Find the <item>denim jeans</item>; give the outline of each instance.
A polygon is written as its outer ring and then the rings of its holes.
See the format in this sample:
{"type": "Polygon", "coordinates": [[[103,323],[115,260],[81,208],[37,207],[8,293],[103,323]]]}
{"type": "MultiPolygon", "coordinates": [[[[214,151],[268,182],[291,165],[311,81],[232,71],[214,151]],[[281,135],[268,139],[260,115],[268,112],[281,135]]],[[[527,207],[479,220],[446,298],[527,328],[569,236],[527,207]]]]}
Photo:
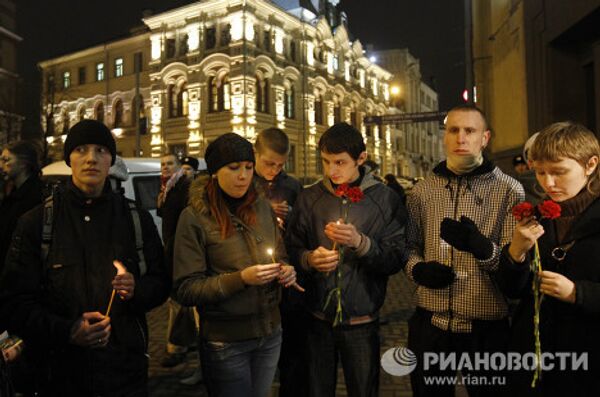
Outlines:
{"type": "Polygon", "coordinates": [[[347,391],[349,397],[377,397],[379,388],[380,345],[378,321],[365,324],[333,327],[331,323],[312,318],[308,336],[309,370],[309,396],[314,397],[334,397],[337,379],[337,370],[338,354],[341,359],[347,391]]]}
{"type": "Polygon", "coordinates": [[[210,397],[236,397],[240,396],[257,397],[268,397],[279,359],[282,337],[282,332],[278,330],[269,336],[236,342],[223,342],[203,340],[201,344],[201,357],[204,378],[210,397]]]}

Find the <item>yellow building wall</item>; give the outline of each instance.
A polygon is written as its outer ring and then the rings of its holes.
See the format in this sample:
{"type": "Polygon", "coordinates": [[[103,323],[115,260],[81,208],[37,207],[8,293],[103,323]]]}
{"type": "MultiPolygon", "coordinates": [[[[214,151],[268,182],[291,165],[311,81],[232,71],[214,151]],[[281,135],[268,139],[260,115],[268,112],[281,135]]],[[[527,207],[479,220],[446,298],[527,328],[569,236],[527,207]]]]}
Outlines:
{"type": "Polygon", "coordinates": [[[477,103],[486,113],[494,134],[490,147],[491,154],[514,150],[519,150],[529,135],[528,131],[525,50],[525,37],[523,11],[523,3],[509,0],[474,0],[473,5],[473,42],[474,70],[477,89],[477,103]]]}

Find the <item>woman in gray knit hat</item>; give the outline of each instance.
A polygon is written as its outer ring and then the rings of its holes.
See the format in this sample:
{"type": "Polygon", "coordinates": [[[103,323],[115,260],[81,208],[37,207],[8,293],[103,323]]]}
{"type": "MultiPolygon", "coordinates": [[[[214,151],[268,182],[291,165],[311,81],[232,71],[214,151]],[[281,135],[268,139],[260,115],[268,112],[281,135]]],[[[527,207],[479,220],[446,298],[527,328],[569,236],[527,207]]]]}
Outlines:
{"type": "Polygon", "coordinates": [[[181,213],[176,232],[174,254],[174,291],[177,300],[183,305],[196,307],[200,315],[201,344],[200,349],[205,382],[211,396],[248,396],[261,397],[268,396],[277,365],[281,343],[281,330],[279,309],[280,287],[295,286],[296,274],[292,266],[286,265],[287,257],[281,236],[269,202],[258,194],[253,184],[254,156],[252,144],[237,134],[229,133],[221,136],[209,145],[204,156],[210,177],[196,180],[190,188],[190,205],[181,213]]]}

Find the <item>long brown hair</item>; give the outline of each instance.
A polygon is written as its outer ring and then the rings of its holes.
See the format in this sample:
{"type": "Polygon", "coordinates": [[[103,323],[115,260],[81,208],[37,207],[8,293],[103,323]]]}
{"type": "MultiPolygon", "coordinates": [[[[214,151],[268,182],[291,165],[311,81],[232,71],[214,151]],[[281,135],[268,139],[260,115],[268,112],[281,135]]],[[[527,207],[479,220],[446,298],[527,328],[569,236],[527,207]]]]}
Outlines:
{"type": "MultiPolygon", "coordinates": [[[[211,214],[219,225],[220,229],[221,238],[224,239],[231,237],[234,233],[234,228],[232,220],[221,189],[216,178],[210,177],[206,186],[207,198],[211,214]]],[[[257,199],[258,195],[253,183],[251,183],[243,203],[237,209],[235,215],[241,219],[247,225],[252,226],[256,224],[256,212],[253,206],[257,199]]]]}

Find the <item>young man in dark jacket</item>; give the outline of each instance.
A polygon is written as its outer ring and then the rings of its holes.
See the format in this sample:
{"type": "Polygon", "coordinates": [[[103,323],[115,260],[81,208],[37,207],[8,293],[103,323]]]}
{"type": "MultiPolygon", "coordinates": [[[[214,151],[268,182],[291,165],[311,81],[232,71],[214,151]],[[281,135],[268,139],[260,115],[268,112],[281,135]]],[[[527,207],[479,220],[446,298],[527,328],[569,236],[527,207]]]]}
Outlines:
{"type": "Polygon", "coordinates": [[[309,391],[311,396],[335,396],[337,356],[340,355],[349,396],[378,396],[380,351],[378,313],[384,301],[388,277],[402,269],[405,262],[404,224],[406,220],[406,212],[397,195],[375,179],[362,167],[367,155],[362,136],[356,129],[345,123],[335,125],[325,132],[319,142],[325,178],[301,193],[295,206],[286,236],[290,258],[295,266],[305,273],[306,300],[311,317],[308,341],[309,367],[309,391]],[[347,192],[345,197],[337,196],[343,188],[347,192]]]}
{"type": "MultiPolygon", "coordinates": [[[[254,146],[255,160],[255,167],[254,180],[258,188],[263,192],[269,201],[281,228],[284,228],[294,206],[297,198],[303,187],[298,180],[286,174],[283,168],[288,159],[290,148],[289,140],[285,132],[277,128],[270,128],[259,132],[254,146]]],[[[305,347],[306,343],[308,313],[303,306],[303,293],[293,289],[283,289],[280,307],[282,320],[283,338],[280,357],[278,365],[280,373],[280,386],[279,393],[280,397],[306,396],[307,392],[308,372],[308,366],[305,347]]]]}
{"type": "Polygon", "coordinates": [[[12,240],[5,268],[0,280],[0,310],[7,318],[10,331],[22,337],[28,347],[38,358],[37,388],[43,396],[147,396],[148,336],[145,313],[165,301],[171,286],[164,267],[162,245],[150,214],[138,208],[132,208],[122,195],[111,190],[107,175],[116,155],[115,141],[107,127],[95,120],[83,120],[71,128],[64,146],[65,160],[72,170],[72,176],[63,193],[53,195],[52,206],[42,205],[25,214],[20,220],[12,240]],[[133,211],[137,211],[144,247],[136,247],[133,211]],[[112,290],[117,292],[109,312],[112,290]]]}

